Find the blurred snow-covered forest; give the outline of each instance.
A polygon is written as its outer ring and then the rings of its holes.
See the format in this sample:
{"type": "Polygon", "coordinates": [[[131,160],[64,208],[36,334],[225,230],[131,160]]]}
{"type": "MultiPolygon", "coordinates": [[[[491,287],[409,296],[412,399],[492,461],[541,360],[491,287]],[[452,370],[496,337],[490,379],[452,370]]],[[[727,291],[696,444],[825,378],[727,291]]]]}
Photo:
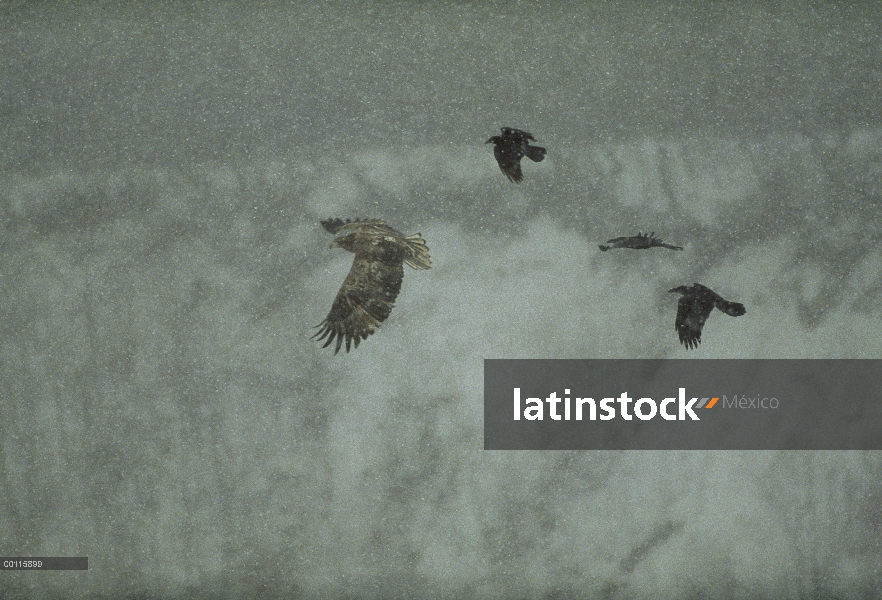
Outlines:
{"type": "Polygon", "coordinates": [[[483,358],[879,358],[882,351],[882,246],[882,17],[874,6],[810,2],[730,3],[366,2],[350,3],[0,3],[0,549],[5,556],[89,556],[90,572],[5,573],[0,582],[3,597],[287,597],[806,598],[871,597],[882,594],[882,458],[879,453],[484,452],[482,433],[483,358]],[[421,232],[431,250],[433,269],[407,272],[395,310],[381,329],[350,354],[335,355],[308,338],[326,314],[352,260],[317,223],[330,217],[380,217],[405,233],[421,232]],[[747,307],[745,317],[711,316],[698,350],[683,350],[673,326],[677,298],[666,290],[697,280],[747,307]],[[542,164],[525,161],[522,185],[508,183],[484,142],[504,125],[530,130],[549,154],[542,164]],[[685,251],[599,252],[597,243],[654,230],[685,251]]]}

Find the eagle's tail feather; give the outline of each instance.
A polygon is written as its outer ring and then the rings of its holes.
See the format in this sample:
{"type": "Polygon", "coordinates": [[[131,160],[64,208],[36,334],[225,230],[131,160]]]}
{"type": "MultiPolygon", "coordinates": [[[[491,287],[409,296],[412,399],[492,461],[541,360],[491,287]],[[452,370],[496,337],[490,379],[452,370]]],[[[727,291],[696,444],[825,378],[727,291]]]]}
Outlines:
{"type": "Polygon", "coordinates": [[[420,233],[416,233],[405,238],[405,241],[411,253],[403,260],[407,265],[415,269],[421,270],[430,269],[431,263],[428,248],[420,233]]]}

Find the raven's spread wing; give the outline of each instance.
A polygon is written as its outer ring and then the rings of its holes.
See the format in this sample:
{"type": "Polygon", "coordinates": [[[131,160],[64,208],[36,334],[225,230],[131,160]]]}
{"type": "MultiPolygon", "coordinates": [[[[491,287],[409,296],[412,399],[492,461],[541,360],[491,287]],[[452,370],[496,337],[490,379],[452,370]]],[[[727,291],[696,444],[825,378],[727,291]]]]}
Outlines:
{"type": "Polygon", "coordinates": [[[655,232],[651,232],[653,233],[648,237],[649,245],[651,247],[660,247],[669,249],[674,250],[683,250],[683,247],[678,246],[664,242],[659,238],[655,236],[655,232]]]}
{"type": "Polygon", "coordinates": [[[701,341],[701,333],[704,325],[713,308],[713,303],[705,300],[698,293],[681,296],[678,303],[678,309],[675,324],[679,337],[680,342],[688,349],[697,348],[701,341]]]}
{"type": "Polygon", "coordinates": [[[653,247],[660,247],[673,250],[683,250],[683,247],[678,246],[662,242],[660,240],[652,243],[653,247]]]}
{"type": "Polygon", "coordinates": [[[509,127],[502,127],[501,130],[503,137],[511,139],[517,142],[521,142],[525,143],[529,141],[536,141],[533,135],[525,131],[509,127]]]}
{"type": "Polygon", "coordinates": [[[523,180],[523,176],[520,164],[520,160],[525,155],[519,144],[503,141],[494,146],[494,155],[501,170],[508,178],[512,182],[519,183],[523,180]]]}

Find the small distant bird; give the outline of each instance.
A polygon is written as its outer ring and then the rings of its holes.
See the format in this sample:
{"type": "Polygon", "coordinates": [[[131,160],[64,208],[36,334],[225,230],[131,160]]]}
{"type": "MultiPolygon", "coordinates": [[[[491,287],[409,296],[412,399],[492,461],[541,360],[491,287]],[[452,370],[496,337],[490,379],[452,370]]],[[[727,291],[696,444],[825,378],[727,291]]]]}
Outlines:
{"type": "Polygon", "coordinates": [[[746,310],[743,304],[727,301],[708,288],[698,283],[694,283],[693,287],[685,286],[679,286],[668,291],[683,294],[679,300],[675,326],[678,332],[680,342],[688,349],[697,348],[701,341],[702,328],[714,307],[733,317],[744,315],[746,310]]]}
{"type": "Polygon", "coordinates": [[[329,248],[339,247],[354,253],[355,257],[351,269],[339,291],[325,320],[318,326],[319,330],[313,337],[321,341],[327,337],[323,347],[327,347],[336,339],[335,355],[340,351],[343,340],[348,353],[352,342],[356,349],[361,341],[371,335],[390,314],[400,290],[404,273],[403,263],[415,269],[429,269],[431,264],[427,246],[419,233],[406,236],[387,225],[384,221],[376,219],[349,221],[335,218],[320,222],[328,232],[338,235],[329,248]]]}
{"type": "Polygon", "coordinates": [[[638,232],[638,236],[624,237],[620,237],[609,240],[606,242],[610,246],[599,245],[599,249],[604,252],[616,248],[645,249],[656,247],[660,247],[675,250],[683,250],[682,247],[665,243],[653,232],[649,235],[638,232]]]}
{"type": "Polygon", "coordinates": [[[492,137],[484,143],[494,143],[494,155],[502,172],[514,183],[520,183],[523,179],[520,161],[523,156],[527,156],[531,161],[540,162],[545,158],[546,148],[529,145],[528,141],[536,141],[532,134],[516,129],[508,127],[501,127],[502,135],[492,137]]]}

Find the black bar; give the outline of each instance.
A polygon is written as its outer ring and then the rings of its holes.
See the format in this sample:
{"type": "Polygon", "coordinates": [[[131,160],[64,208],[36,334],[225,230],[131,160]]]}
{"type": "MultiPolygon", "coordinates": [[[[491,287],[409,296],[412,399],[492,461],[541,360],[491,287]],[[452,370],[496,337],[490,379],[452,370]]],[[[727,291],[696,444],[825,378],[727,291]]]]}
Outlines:
{"type": "Polygon", "coordinates": [[[552,359],[484,359],[484,450],[882,450],[882,359],[671,359],[598,359],[582,360],[552,359]]]}
{"type": "Polygon", "coordinates": [[[88,570],[88,557],[0,557],[0,571],[5,570],[88,570]]]}

